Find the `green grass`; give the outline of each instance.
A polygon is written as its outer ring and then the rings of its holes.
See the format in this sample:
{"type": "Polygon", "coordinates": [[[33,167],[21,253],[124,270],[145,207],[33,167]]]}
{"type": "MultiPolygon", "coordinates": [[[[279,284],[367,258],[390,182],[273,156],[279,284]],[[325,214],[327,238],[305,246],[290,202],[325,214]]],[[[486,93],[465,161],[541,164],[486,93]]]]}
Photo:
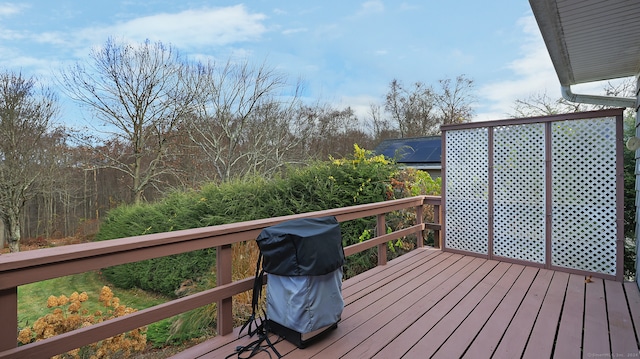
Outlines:
{"type": "Polygon", "coordinates": [[[83,303],[83,308],[92,313],[98,310],[105,310],[98,301],[102,287],[107,284],[113,292],[115,297],[119,298],[121,304],[140,310],[146,308],[169,301],[171,299],[135,289],[127,290],[115,288],[102,278],[98,272],[92,271],[75,275],[38,282],[18,287],[18,324],[19,328],[32,325],[37,319],[53,311],[47,307],[47,298],[52,295],[56,296],[65,295],[69,297],[74,292],[86,292],[89,298],[87,302],[83,303]]]}

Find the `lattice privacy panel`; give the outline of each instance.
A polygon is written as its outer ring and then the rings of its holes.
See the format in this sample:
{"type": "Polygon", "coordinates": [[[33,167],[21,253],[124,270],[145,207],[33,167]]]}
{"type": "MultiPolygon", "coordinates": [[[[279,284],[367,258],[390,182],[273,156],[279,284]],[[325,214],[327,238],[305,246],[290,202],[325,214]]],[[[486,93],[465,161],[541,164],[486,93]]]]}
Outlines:
{"type": "Polygon", "coordinates": [[[482,254],[488,254],[488,130],[484,128],[446,132],[446,205],[446,214],[445,218],[446,232],[445,246],[448,248],[462,250],[482,254]]]}
{"type": "Polygon", "coordinates": [[[493,169],[494,199],[493,208],[494,216],[493,255],[545,264],[545,129],[544,124],[532,124],[497,127],[493,129],[494,158],[493,169]]]}
{"type": "Polygon", "coordinates": [[[619,116],[590,118],[531,123],[515,123],[468,129],[459,128],[445,131],[445,196],[445,248],[540,264],[549,267],[561,267],[588,272],[617,276],[617,262],[623,258],[617,258],[618,220],[617,188],[618,182],[616,163],[617,147],[621,141],[617,137],[619,116]]]}
{"type": "Polygon", "coordinates": [[[552,265],[614,275],[616,274],[616,146],[616,127],[615,118],[600,118],[575,121],[554,122],[552,126],[552,265]]]}

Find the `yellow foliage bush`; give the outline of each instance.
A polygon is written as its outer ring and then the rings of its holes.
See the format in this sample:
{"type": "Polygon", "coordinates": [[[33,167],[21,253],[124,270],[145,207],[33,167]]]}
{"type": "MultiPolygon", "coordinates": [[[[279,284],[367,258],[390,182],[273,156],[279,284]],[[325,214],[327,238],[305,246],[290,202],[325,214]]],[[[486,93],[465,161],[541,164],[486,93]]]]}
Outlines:
{"type": "MultiPolygon", "coordinates": [[[[32,327],[25,327],[19,332],[18,341],[22,344],[26,344],[44,339],[107,320],[126,315],[135,312],[136,310],[120,304],[119,298],[115,297],[109,286],[103,286],[98,300],[106,309],[89,315],[87,310],[82,308],[82,303],[89,299],[86,292],[80,293],[75,292],[69,297],[62,295],[58,297],[50,296],[47,300],[47,308],[53,308],[53,312],[36,320],[32,327]],[[63,306],[67,306],[65,311],[63,306]]],[[[87,358],[96,359],[113,357],[116,353],[128,358],[132,353],[144,350],[146,346],[146,326],[101,341],[82,348],[76,349],[61,355],[56,356],[53,358],[87,358]]]]}

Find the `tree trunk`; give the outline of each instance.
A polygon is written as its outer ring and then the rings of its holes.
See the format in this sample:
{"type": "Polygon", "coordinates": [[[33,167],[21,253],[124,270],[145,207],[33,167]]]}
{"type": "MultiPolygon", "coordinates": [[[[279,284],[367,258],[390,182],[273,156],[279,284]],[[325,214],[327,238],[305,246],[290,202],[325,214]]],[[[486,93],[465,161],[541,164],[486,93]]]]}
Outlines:
{"type": "Polygon", "coordinates": [[[0,250],[4,249],[6,241],[6,232],[5,228],[4,221],[0,220],[0,250]]]}
{"type": "Polygon", "coordinates": [[[15,211],[11,211],[6,217],[7,223],[6,223],[8,231],[8,236],[7,240],[10,252],[19,252],[20,250],[19,244],[21,235],[21,230],[20,226],[19,215],[15,211]]]}

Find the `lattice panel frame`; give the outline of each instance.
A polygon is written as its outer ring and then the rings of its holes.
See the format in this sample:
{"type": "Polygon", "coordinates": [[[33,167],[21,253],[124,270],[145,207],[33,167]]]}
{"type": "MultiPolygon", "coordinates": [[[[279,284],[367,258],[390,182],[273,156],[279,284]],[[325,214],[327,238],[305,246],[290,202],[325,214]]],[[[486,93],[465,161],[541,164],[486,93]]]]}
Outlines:
{"type": "Polygon", "coordinates": [[[461,250],[479,254],[488,254],[488,128],[480,128],[446,132],[446,155],[445,160],[446,172],[446,211],[445,219],[446,233],[445,248],[461,250]]]}
{"type": "Polygon", "coordinates": [[[546,260],[545,209],[545,125],[540,123],[522,125],[500,126],[493,129],[494,158],[493,173],[494,200],[493,205],[494,220],[493,233],[493,254],[502,257],[544,264],[546,260]]]}
{"type": "Polygon", "coordinates": [[[616,275],[616,241],[617,237],[616,216],[616,126],[615,117],[609,117],[572,121],[561,121],[552,123],[552,265],[562,267],[606,274],[616,275]]]}

